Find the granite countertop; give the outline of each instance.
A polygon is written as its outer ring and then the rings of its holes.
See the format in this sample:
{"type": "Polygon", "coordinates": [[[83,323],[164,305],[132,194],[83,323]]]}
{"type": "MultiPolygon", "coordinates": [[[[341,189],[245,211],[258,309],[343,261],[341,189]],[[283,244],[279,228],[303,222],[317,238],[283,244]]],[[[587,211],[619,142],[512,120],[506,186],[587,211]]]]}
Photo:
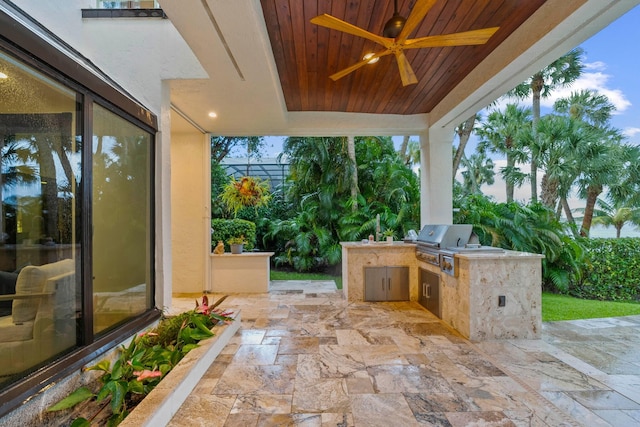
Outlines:
{"type": "Polygon", "coordinates": [[[467,259],[503,259],[516,258],[520,259],[531,258],[544,258],[544,255],[532,253],[515,251],[509,250],[505,250],[501,252],[466,252],[456,253],[454,256],[467,259]]]}
{"type": "Polygon", "coordinates": [[[369,242],[365,243],[359,241],[357,242],[340,242],[343,248],[364,249],[396,248],[415,248],[415,243],[406,243],[402,241],[394,241],[393,243],[389,243],[385,241],[382,241],[370,243],[369,242]]]}

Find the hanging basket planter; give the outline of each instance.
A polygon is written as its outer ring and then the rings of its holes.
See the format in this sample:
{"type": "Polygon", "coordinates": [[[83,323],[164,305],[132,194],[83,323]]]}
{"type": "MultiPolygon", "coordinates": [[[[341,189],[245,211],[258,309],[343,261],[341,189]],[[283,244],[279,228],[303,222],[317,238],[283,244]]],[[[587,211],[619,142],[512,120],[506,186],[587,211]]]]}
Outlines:
{"type": "Polygon", "coordinates": [[[254,177],[245,176],[237,180],[232,177],[230,182],[225,186],[221,196],[222,201],[226,206],[236,216],[239,210],[245,207],[252,207],[257,208],[266,205],[270,198],[268,182],[254,177]]]}

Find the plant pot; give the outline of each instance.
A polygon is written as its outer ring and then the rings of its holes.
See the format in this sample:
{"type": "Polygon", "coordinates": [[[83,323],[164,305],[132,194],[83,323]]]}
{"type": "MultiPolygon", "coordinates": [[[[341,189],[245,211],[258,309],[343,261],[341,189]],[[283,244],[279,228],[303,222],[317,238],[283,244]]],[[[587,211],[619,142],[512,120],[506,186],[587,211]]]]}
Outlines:
{"type": "Polygon", "coordinates": [[[241,254],[243,251],[243,244],[232,244],[230,245],[231,253],[234,254],[241,254]]]}
{"type": "Polygon", "coordinates": [[[387,236],[386,238],[386,242],[392,244],[393,242],[393,236],[387,236]]]}

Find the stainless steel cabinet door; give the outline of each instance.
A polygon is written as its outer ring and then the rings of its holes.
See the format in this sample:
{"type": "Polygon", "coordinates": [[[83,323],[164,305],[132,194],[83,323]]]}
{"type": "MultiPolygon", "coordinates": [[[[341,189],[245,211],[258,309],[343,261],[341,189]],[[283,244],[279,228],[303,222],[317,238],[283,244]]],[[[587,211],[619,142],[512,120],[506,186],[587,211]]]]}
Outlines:
{"type": "Polygon", "coordinates": [[[441,318],[439,289],[440,285],[440,275],[424,269],[420,269],[419,286],[419,290],[420,294],[419,303],[438,317],[441,318]]]}
{"type": "Polygon", "coordinates": [[[385,301],[387,293],[387,278],[386,267],[364,267],[365,284],[364,282],[365,291],[364,300],[367,301],[385,301]]]}
{"type": "Polygon", "coordinates": [[[405,301],[409,300],[409,267],[366,267],[364,271],[365,280],[364,301],[405,301]]]}
{"type": "Polygon", "coordinates": [[[409,267],[387,267],[387,278],[388,282],[387,287],[387,301],[405,301],[409,300],[409,267]]]}

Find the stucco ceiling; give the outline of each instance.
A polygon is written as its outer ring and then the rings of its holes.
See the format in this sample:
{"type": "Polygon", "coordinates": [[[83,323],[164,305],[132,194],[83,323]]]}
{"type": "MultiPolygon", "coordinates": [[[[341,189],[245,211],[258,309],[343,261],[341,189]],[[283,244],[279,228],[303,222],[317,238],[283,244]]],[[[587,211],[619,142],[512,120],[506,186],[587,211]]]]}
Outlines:
{"type": "MultiPolygon", "coordinates": [[[[400,85],[395,62],[391,56],[368,69],[361,69],[335,82],[327,77],[356,60],[369,46],[360,38],[321,28],[307,22],[312,14],[327,13],[376,33],[381,31],[380,24],[393,8],[393,0],[238,0],[160,0],[161,6],[210,76],[206,79],[171,81],[172,132],[186,131],[194,126],[205,132],[222,135],[389,135],[418,134],[434,127],[449,130],[535,72],[579,44],[636,5],[640,0],[603,1],[599,0],[437,0],[413,36],[422,36],[497,26],[502,27],[487,44],[482,46],[423,49],[408,56],[420,83],[404,88],[400,85]],[[215,110],[217,118],[207,116],[215,110]]],[[[399,8],[404,14],[414,6],[416,0],[400,0],[399,8]]]]}

